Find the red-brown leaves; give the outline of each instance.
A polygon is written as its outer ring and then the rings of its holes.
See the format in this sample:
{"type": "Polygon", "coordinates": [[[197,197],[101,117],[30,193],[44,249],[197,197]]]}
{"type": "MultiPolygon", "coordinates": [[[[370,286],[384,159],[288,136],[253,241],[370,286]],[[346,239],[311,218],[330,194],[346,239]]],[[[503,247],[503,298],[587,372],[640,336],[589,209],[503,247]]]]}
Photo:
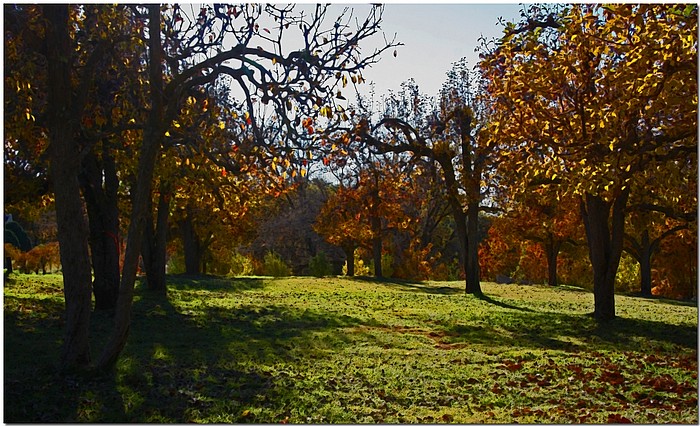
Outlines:
{"type": "Polygon", "coordinates": [[[633,422],[629,419],[616,413],[608,415],[607,423],[631,423],[633,422]]]}

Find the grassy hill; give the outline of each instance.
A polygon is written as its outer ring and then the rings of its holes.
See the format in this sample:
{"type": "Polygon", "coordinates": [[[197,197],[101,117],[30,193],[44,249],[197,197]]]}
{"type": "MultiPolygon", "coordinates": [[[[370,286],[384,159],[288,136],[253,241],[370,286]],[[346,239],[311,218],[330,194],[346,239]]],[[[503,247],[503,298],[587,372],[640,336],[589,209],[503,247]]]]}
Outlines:
{"type": "MultiPolygon", "coordinates": [[[[4,422],[146,422],[273,423],[518,422],[669,422],[698,423],[697,377],[697,306],[673,301],[617,296],[618,320],[599,326],[588,314],[593,308],[593,294],[573,288],[483,284],[484,298],[463,294],[463,283],[425,283],[336,278],[234,279],[169,277],[168,297],[148,293],[142,286],[138,286],[130,339],[115,372],[94,377],[90,374],[60,375],[54,369],[61,343],[63,298],[60,276],[17,276],[6,281],[4,288],[4,422]]],[[[97,312],[92,316],[93,356],[97,356],[112,326],[110,314],[97,312]]]]}

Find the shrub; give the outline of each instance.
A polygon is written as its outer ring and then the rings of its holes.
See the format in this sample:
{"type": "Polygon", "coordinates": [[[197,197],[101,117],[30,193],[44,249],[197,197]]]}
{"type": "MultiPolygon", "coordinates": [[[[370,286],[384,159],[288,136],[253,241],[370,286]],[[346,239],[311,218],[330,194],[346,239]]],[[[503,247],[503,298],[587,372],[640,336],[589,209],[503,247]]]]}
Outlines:
{"type": "Polygon", "coordinates": [[[444,261],[436,264],[429,279],[439,281],[455,281],[464,280],[465,276],[464,271],[460,263],[458,258],[452,258],[452,261],[444,261]]]}
{"type": "Polygon", "coordinates": [[[616,290],[623,292],[631,292],[640,290],[641,276],[640,265],[632,256],[625,252],[623,252],[618,269],[616,277],[616,282],[615,284],[616,290]]]}
{"type": "Polygon", "coordinates": [[[249,256],[246,256],[236,251],[231,258],[230,270],[230,274],[234,276],[247,276],[254,275],[255,271],[253,261],[249,256]]]}
{"type": "MultiPolygon", "coordinates": [[[[393,263],[393,255],[386,253],[382,254],[381,261],[382,273],[383,277],[388,278],[392,277],[394,272],[393,263]]],[[[368,272],[374,275],[374,261],[370,260],[368,267],[368,272]]]]}
{"type": "Polygon", "coordinates": [[[570,246],[566,245],[560,254],[558,260],[558,274],[560,283],[585,288],[589,290],[593,290],[593,273],[591,264],[588,255],[588,249],[586,245],[570,246]]]}
{"type": "Polygon", "coordinates": [[[184,255],[178,252],[174,252],[169,258],[166,265],[166,269],[168,274],[180,274],[184,273],[186,269],[184,261],[184,255]]]}
{"type": "Polygon", "coordinates": [[[286,277],[291,275],[291,271],[288,265],[276,254],[272,252],[268,252],[265,256],[263,270],[264,268],[264,275],[276,277],[286,277]]]}
{"type": "Polygon", "coordinates": [[[60,260],[59,245],[57,241],[36,246],[26,254],[28,261],[31,261],[31,265],[34,271],[38,273],[39,268],[44,274],[60,267],[60,260]]]}
{"type": "MultiPolygon", "coordinates": [[[[365,276],[369,275],[370,270],[365,264],[359,254],[359,250],[356,249],[354,256],[354,270],[355,276],[365,276]]],[[[347,275],[347,260],[343,267],[342,271],[343,275],[347,275]]]]}
{"type": "Polygon", "coordinates": [[[432,249],[432,242],[422,249],[417,247],[416,241],[412,241],[409,247],[404,250],[400,263],[396,267],[394,273],[395,278],[424,280],[428,279],[435,275],[432,265],[436,263],[436,259],[430,259],[429,255],[432,249]]]}
{"type": "Polygon", "coordinates": [[[32,249],[32,244],[27,234],[20,224],[14,221],[10,221],[5,223],[4,230],[4,238],[5,242],[12,244],[23,252],[27,252],[32,249]]]}
{"type": "Polygon", "coordinates": [[[518,265],[514,275],[516,279],[528,282],[535,282],[539,283],[546,282],[548,273],[547,266],[547,260],[545,252],[541,244],[529,242],[525,242],[521,244],[521,253],[518,265]]]}
{"type": "Polygon", "coordinates": [[[310,259],[309,267],[310,275],[317,277],[322,277],[332,275],[333,271],[332,264],[328,260],[324,252],[322,251],[315,256],[310,259]]]}

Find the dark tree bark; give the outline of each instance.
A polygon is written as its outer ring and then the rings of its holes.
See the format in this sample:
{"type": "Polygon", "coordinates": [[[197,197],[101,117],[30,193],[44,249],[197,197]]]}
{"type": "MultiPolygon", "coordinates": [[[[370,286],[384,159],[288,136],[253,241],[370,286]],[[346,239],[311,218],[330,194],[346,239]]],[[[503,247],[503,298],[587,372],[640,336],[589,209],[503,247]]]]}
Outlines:
{"type": "Polygon", "coordinates": [[[688,225],[680,225],[666,231],[656,238],[652,240],[648,230],[644,230],[639,241],[636,240],[629,235],[625,235],[625,238],[628,243],[624,249],[640,264],[640,291],[642,296],[652,296],[652,275],[651,268],[653,255],[657,252],[661,241],[667,237],[682,229],[686,229],[688,225]]]}
{"type": "Polygon", "coordinates": [[[468,204],[467,219],[467,235],[466,258],[465,269],[467,293],[472,294],[481,294],[480,281],[480,270],[478,254],[479,232],[478,224],[479,202],[473,202],[468,204]]]}
{"type": "Polygon", "coordinates": [[[354,256],[355,246],[354,244],[347,244],[342,247],[346,255],[347,263],[347,271],[346,275],[352,278],[355,274],[355,270],[354,265],[355,260],[354,256]]]}
{"type": "Polygon", "coordinates": [[[379,192],[379,177],[377,172],[375,170],[374,177],[374,187],[371,192],[370,197],[372,205],[371,210],[370,224],[373,235],[372,246],[373,250],[374,270],[374,274],[376,278],[383,278],[382,263],[382,224],[379,212],[380,203],[382,202],[379,192]]]}
{"type": "Polygon", "coordinates": [[[114,159],[105,146],[100,161],[94,152],[89,152],[82,161],[81,181],[89,220],[91,257],[94,276],[93,283],[96,310],[110,310],[115,308],[118,294],[120,276],[119,261],[120,252],[118,239],[119,229],[118,206],[117,201],[118,181],[114,159]]]}
{"type": "Polygon", "coordinates": [[[581,207],[589,249],[589,255],[593,269],[594,277],[594,301],[595,307],[594,316],[597,321],[607,321],[615,318],[615,300],[614,289],[616,273],[618,269],[623,247],[625,208],[629,195],[629,189],[625,189],[611,202],[605,201],[602,197],[589,194],[582,200],[581,207]]]}
{"type": "Polygon", "coordinates": [[[548,269],[548,286],[558,286],[557,267],[557,261],[560,250],[561,250],[562,242],[554,239],[553,235],[549,235],[549,240],[544,245],[546,255],[547,259],[548,269]]]}
{"type": "Polygon", "coordinates": [[[643,253],[639,260],[640,268],[640,280],[641,278],[640,287],[640,291],[642,295],[647,297],[652,295],[652,284],[651,263],[652,253],[650,249],[648,252],[643,253]]]}
{"type": "Polygon", "coordinates": [[[156,5],[148,5],[149,27],[149,38],[148,45],[150,57],[149,71],[151,106],[143,136],[139,159],[136,186],[133,198],[133,205],[127,239],[127,244],[115,316],[115,328],[98,361],[97,368],[104,369],[113,366],[126,343],[131,323],[131,313],[138,262],[143,243],[143,235],[146,228],[147,212],[151,195],[155,163],[164,135],[164,115],[162,53],[160,22],[160,6],[156,5]]]}
{"type": "Polygon", "coordinates": [[[437,156],[436,160],[442,167],[448,192],[447,193],[448,202],[450,206],[456,227],[455,231],[459,242],[460,252],[460,261],[465,273],[465,293],[479,295],[483,293],[480,286],[480,276],[478,258],[478,202],[469,203],[467,212],[464,211],[458,192],[458,186],[454,169],[452,165],[452,158],[449,156],[437,156]]]}
{"type": "Polygon", "coordinates": [[[65,331],[60,365],[65,369],[87,366],[90,362],[89,333],[91,306],[91,272],[88,248],[88,228],[82,203],[78,175],[80,168],[80,154],[75,135],[76,118],[73,114],[73,92],[71,84],[71,42],[69,34],[69,5],[44,5],[43,10],[47,21],[46,40],[48,71],[48,94],[47,117],[50,142],[49,150],[51,179],[53,184],[60,253],[63,275],[65,303],[65,331]]]}
{"type": "Polygon", "coordinates": [[[12,258],[9,256],[5,256],[4,261],[4,266],[6,270],[5,272],[5,276],[6,276],[13,273],[12,258]]]}
{"type": "Polygon", "coordinates": [[[155,225],[153,221],[151,204],[150,202],[147,210],[148,218],[146,222],[146,228],[144,244],[142,255],[145,268],[148,289],[152,291],[165,293],[166,289],[166,256],[167,234],[168,221],[170,204],[170,195],[169,190],[165,184],[161,184],[155,225]]]}
{"type": "Polygon", "coordinates": [[[188,212],[183,219],[179,221],[179,225],[183,246],[186,274],[191,275],[200,275],[203,256],[202,258],[202,245],[198,237],[191,217],[188,212]]]}

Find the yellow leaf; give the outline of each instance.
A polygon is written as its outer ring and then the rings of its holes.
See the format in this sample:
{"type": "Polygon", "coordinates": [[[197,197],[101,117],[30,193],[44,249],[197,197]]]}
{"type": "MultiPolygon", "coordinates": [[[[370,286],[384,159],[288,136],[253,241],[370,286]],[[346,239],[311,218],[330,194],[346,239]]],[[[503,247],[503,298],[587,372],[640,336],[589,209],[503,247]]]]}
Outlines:
{"type": "Polygon", "coordinates": [[[169,132],[167,131],[166,130],[165,135],[166,137],[170,137],[171,136],[169,132]]]}
{"type": "Polygon", "coordinates": [[[219,128],[223,130],[223,128],[224,130],[226,126],[224,122],[219,122],[219,128]]]}
{"type": "Polygon", "coordinates": [[[177,121],[173,121],[173,125],[175,128],[179,128],[180,126],[180,125],[177,121]]]}
{"type": "Polygon", "coordinates": [[[307,173],[306,169],[301,169],[301,171],[300,172],[302,177],[305,177],[307,173]]]}

